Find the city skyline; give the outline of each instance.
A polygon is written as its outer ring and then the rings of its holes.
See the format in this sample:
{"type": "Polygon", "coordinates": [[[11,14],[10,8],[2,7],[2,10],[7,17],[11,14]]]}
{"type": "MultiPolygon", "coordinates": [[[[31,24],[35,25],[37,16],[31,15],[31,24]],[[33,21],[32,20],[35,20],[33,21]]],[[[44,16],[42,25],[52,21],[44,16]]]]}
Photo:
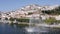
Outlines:
{"type": "Polygon", "coordinates": [[[6,11],[15,10],[24,6],[32,4],[43,5],[60,5],[60,0],[0,0],[0,11],[6,11]]]}

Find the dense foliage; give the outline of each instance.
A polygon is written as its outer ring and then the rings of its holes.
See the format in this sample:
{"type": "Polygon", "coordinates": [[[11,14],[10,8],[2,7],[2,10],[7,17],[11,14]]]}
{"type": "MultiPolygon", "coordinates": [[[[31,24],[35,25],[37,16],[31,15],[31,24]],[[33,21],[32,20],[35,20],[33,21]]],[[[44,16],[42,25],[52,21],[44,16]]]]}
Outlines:
{"type": "Polygon", "coordinates": [[[45,23],[50,24],[55,24],[53,23],[58,24],[60,23],[60,20],[56,20],[55,18],[50,18],[45,20],[44,19],[45,23]]]}
{"type": "Polygon", "coordinates": [[[8,18],[5,18],[5,20],[8,20],[8,18]]]}
{"type": "Polygon", "coordinates": [[[57,21],[56,20],[55,18],[48,18],[50,19],[46,19],[45,22],[45,23],[50,24],[51,24],[57,21]]]}
{"type": "Polygon", "coordinates": [[[9,20],[12,21],[16,20],[15,19],[11,17],[9,20]]]}
{"type": "Polygon", "coordinates": [[[52,10],[43,10],[42,13],[49,14],[56,15],[60,15],[60,6],[52,10]]]}
{"type": "Polygon", "coordinates": [[[22,22],[29,22],[29,19],[23,18],[11,18],[8,20],[12,21],[17,20],[15,21],[22,22]]]}
{"type": "Polygon", "coordinates": [[[29,22],[29,19],[25,19],[21,18],[18,19],[17,17],[16,21],[21,22],[29,22]]]}
{"type": "Polygon", "coordinates": [[[30,15],[34,13],[30,12],[27,14],[30,15]]]}

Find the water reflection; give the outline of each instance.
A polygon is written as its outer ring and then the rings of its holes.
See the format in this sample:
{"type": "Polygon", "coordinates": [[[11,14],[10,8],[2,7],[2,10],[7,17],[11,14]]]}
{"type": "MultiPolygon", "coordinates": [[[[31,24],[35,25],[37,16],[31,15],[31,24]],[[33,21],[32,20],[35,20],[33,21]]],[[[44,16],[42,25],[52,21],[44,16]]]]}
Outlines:
{"type": "Polygon", "coordinates": [[[25,29],[21,27],[17,27],[16,25],[12,25],[4,24],[0,24],[0,34],[25,34],[25,29]]]}
{"type": "Polygon", "coordinates": [[[27,32],[25,28],[27,27],[23,27],[15,25],[3,24],[1,22],[0,27],[0,34],[60,34],[60,29],[55,28],[51,28],[39,27],[40,28],[33,27],[31,27],[36,29],[34,29],[35,31],[36,32],[27,32]],[[37,30],[38,31],[36,31],[36,30],[37,30]],[[43,32],[42,33],[42,31],[43,31],[43,32]]]}
{"type": "MultiPolygon", "coordinates": [[[[37,32],[28,32],[28,34],[60,34],[60,29],[51,28],[51,29],[49,28],[49,30],[47,29],[47,30],[45,30],[45,31],[44,30],[40,30],[39,32],[38,31],[37,32]],[[48,30],[48,31],[47,31],[48,30]],[[43,31],[44,31],[44,32],[43,31]]],[[[36,30],[38,30],[36,29],[36,30]]]]}

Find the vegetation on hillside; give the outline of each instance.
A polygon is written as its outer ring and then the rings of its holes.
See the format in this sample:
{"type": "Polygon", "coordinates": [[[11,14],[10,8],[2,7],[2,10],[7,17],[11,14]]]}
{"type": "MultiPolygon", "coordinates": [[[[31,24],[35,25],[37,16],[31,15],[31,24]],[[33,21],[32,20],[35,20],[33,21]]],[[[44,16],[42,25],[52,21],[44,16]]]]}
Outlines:
{"type": "Polygon", "coordinates": [[[54,15],[60,15],[60,6],[52,10],[43,10],[42,13],[54,15]]]}
{"type": "Polygon", "coordinates": [[[56,20],[55,18],[50,18],[45,20],[44,19],[45,23],[50,24],[55,24],[53,23],[58,24],[60,23],[60,20],[56,20]]]}
{"type": "Polygon", "coordinates": [[[15,21],[22,22],[27,22],[28,24],[29,20],[30,19],[22,18],[11,18],[8,20],[12,21],[17,20],[15,21]]]}
{"type": "Polygon", "coordinates": [[[8,20],[8,18],[5,18],[5,20],[8,20]]]}
{"type": "Polygon", "coordinates": [[[12,21],[16,20],[15,19],[11,17],[9,20],[12,21]]]}
{"type": "Polygon", "coordinates": [[[17,17],[16,21],[21,22],[27,22],[28,24],[29,20],[30,19],[26,19],[20,18],[18,19],[17,17]]]}

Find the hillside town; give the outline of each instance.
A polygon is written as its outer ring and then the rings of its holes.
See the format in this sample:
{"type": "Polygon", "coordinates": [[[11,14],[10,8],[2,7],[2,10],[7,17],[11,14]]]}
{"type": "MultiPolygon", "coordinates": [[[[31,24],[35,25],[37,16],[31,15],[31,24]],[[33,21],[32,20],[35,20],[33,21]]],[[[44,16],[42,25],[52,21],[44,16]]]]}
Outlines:
{"type": "Polygon", "coordinates": [[[50,15],[42,13],[42,11],[48,10],[52,10],[59,7],[59,5],[49,6],[41,6],[33,4],[34,5],[29,5],[24,7],[20,9],[18,9],[14,11],[6,12],[1,12],[0,10],[0,19],[4,18],[2,19],[8,18],[8,19],[12,17],[13,18],[28,18],[32,17],[32,15],[35,17],[39,17],[41,14],[42,19],[45,20],[46,18],[53,17],[57,20],[60,20],[60,15],[50,15]]]}
{"type": "Polygon", "coordinates": [[[60,34],[60,0],[0,0],[0,34],[60,34]]]}

